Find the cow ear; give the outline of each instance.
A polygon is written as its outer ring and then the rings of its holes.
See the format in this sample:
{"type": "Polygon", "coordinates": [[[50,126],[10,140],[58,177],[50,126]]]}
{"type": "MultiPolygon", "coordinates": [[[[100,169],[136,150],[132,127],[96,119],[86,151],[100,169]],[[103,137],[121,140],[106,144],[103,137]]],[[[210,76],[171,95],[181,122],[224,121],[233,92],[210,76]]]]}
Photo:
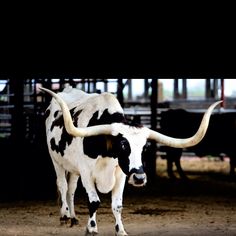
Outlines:
{"type": "Polygon", "coordinates": [[[151,142],[149,141],[147,141],[145,145],[143,147],[143,152],[147,152],[148,150],[151,146],[151,142]]]}
{"type": "Polygon", "coordinates": [[[107,151],[108,151],[112,150],[113,144],[111,138],[108,136],[106,136],[106,143],[107,151]]]}

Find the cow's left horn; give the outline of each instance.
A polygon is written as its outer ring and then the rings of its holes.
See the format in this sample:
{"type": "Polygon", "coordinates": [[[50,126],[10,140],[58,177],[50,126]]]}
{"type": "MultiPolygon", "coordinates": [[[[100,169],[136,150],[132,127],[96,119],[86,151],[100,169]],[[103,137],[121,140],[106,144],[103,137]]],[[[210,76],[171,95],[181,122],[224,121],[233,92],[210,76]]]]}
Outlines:
{"type": "Polygon", "coordinates": [[[112,126],[110,125],[100,125],[83,128],[78,128],[74,126],[67,104],[65,103],[61,97],[52,91],[48,89],[41,87],[40,88],[40,89],[48,93],[52,96],[53,96],[60,106],[62,110],[65,127],[67,132],[71,135],[77,137],[83,137],[94,136],[104,134],[102,135],[107,135],[112,134],[112,126]]]}
{"type": "Polygon", "coordinates": [[[215,107],[223,101],[219,101],[214,103],[207,109],[207,110],[204,115],[198,130],[192,137],[183,139],[175,138],[170,137],[162,134],[158,132],[152,130],[148,130],[150,131],[149,136],[148,138],[154,140],[167,146],[173,147],[176,148],[185,148],[193,146],[199,143],[203,138],[204,137],[208,127],[211,114],[215,107]]]}

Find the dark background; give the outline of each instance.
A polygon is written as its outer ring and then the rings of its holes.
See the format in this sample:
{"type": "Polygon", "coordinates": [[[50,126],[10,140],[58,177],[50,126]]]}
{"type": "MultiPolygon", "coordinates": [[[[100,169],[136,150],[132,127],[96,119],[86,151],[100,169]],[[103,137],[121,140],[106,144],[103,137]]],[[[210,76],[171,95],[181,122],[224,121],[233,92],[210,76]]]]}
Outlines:
{"type": "MultiPolygon", "coordinates": [[[[213,10],[204,7],[199,11],[194,12],[193,7],[186,6],[191,9],[179,11],[169,6],[165,7],[163,13],[162,9],[154,7],[152,11],[142,7],[137,10],[129,7],[119,11],[106,11],[105,15],[96,9],[87,8],[84,13],[82,9],[71,13],[69,18],[64,17],[64,11],[49,7],[27,6],[3,6],[1,17],[0,62],[0,79],[9,79],[16,82],[15,86],[21,87],[20,83],[29,78],[49,78],[60,77],[67,78],[77,76],[87,78],[156,78],[160,77],[173,78],[227,78],[236,76],[236,67],[234,62],[236,46],[233,34],[232,22],[235,22],[233,15],[229,13],[222,17],[222,8],[213,10]]],[[[34,130],[38,131],[36,135],[26,140],[23,136],[24,125],[15,125],[12,135],[11,140],[1,140],[0,200],[56,197],[55,173],[49,156],[45,140],[44,122],[43,115],[34,120],[34,130]]],[[[18,124],[25,122],[21,111],[16,110],[15,117],[18,124]]]]}

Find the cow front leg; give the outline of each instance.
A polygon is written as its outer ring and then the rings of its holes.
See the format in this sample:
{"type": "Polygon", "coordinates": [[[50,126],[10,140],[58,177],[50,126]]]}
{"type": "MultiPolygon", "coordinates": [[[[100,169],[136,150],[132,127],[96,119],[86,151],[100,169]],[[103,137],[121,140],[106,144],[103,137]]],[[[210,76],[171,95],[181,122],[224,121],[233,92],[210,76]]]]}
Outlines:
{"type": "Polygon", "coordinates": [[[176,179],[176,177],[173,172],[173,162],[172,158],[168,157],[167,158],[167,172],[170,179],[176,179]]]}
{"type": "Polygon", "coordinates": [[[119,167],[117,167],[116,172],[116,182],[114,187],[112,191],[112,211],[115,218],[115,227],[116,235],[119,236],[123,236],[128,235],[125,231],[122,221],[122,217],[121,217],[123,205],[123,194],[126,177],[119,167]]]}
{"type": "Polygon", "coordinates": [[[86,235],[93,235],[98,233],[96,218],[96,212],[100,204],[100,200],[96,191],[96,189],[94,184],[91,180],[91,182],[87,181],[83,181],[83,179],[82,178],[83,185],[85,188],[88,195],[88,203],[89,213],[89,217],[86,230],[86,235]]]}
{"type": "Polygon", "coordinates": [[[78,224],[78,220],[75,213],[74,204],[74,197],[77,186],[77,184],[79,176],[74,174],[70,173],[68,184],[67,201],[69,206],[71,221],[71,227],[78,224]]]}
{"type": "Polygon", "coordinates": [[[100,204],[100,203],[99,199],[95,200],[95,199],[91,201],[89,198],[88,209],[89,207],[89,219],[87,225],[87,235],[93,235],[98,233],[96,218],[96,212],[100,204]]]}
{"type": "Polygon", "coordinates": [[[178,172],[181,179],[186,180],[188,180],[188,178],[182,168],[181,165],[180,161],[181,157],[176,157],[175,160],[175,164],[178,172]]]}
{"type": "Polygon", "coordinates": [[[182,149],[174,148],[168,148],[167,152],[166,150],[167,167],[167,172],[170,179],[176,179],[176,176],[174,175],[173,168],[173,163],[175,163],[178,172],[180,176],[184,178],[183,176],[185,175],[182,169],[180,164],[180,160],[182,153],[182,149]]]}

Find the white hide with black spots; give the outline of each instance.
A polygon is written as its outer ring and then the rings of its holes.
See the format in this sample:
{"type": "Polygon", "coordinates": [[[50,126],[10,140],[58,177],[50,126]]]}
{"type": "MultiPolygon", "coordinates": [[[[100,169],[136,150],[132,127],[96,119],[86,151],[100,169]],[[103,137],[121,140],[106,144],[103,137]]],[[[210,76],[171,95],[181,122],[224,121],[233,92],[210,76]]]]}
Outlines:
{"type": "Polygon", "coordinates": [[[77,185],[78,178],[80,177],[88,196],[89,217],[86,229],[87,234],[94,234],[98,232],[96,217],[96,212],[100,202],[97,190],[102,193],[107,193],[111,192],[111,206],[115,221],[115,229],[116,235],[127,235],[123,225],[121,216],[123,201],[123,194],[126,178],[128,176],[128,183],[138,187],[146,185],[146,175],[143,170],[142,161],[142,152],[148,138],[164,144],[168,146],[181,148],[195,145],[201,141],[205,134],[208,126],[210,116],[215,106],[221,102],[215,103],[209,107],[204,116],[197,132],[192,137],[183,139],[172,138],[144,127],[134,127],[127,124],[124,115],[122,108],[115,96],[109,93],[95,94],[88,94],[80,90],[69,87],[62,92],[56,94],[49,90],[44,88],[40,88],[53,96],[53,98],[46,112],[46,130],[48,149],[56,172],[58,189],[61,196],[62,205],[61,210],[61,223],[70,220],[71,225],[79,223],[75,215],[74,204],[74,195],[77,185]]]}
{"type": "MultiPolygon", "coordinates": [[[[66,220],[70,219],[73,224],[78,222],[74,210],[74,191],[75,193],[78,178],[80,177],[83,185],[88,195],[90,214],[87,226],[88,233],[92,233],[97,232],[96,211],[100,201],[97,190],[102,193],[108,193],[112,190],[112,209],[115,219],[116,235],[126,235],[121,218],[121,212],[123,203],[123,192],[126,178],[126,174],[122,170],[118,163],[118,157],[106,157],[99,155],[94,159],[85,154],[83,148],[83,142],[84,138],[78,137],[73,137],[70,144],[66,143],[63,151],[63,155],[52,148],[50,139],[55,138],[55,143],[58,147],[62,138],[63,126],[55,125],[51,131],[52,124],[55,120],[62,119],[62,114],[60,107],[53,98],[48,110],[50,113],[46,120],[47,140],[50,154],[56,171],[58,188],[61,195],[62,204],[61,211],[61,220],[66,220]],[[69,175],[69,179],[67,182],[67,175],[69,175]],[[56,117],[53,116],[57,113],[56,117]]],[[[108,114],[120,113],[123,117],[123,110],[114,96],[108,93],[102,94],[88,94],[76,89],[68,88],[59,94],[68,105],[69,109],[74,109],[74,113],[81,111],[78,117],[77,127],[87,127],[94,113],[98,111],[98,120],[107,108],[108,114]]],[[[128,171],[139,169],[142,167],[141,157],[143,146],[146,144],[148,133],[144,134],[145,128],[137,128],[118,123],[114,125],[119,132],[113,132],[114,137],[119,134],[126,138],[130,146],[131,151],[130,156],[124,157],[129,159],[129,166],[126,167],[128,171]]],[[[142,172],[143,178],[139,184],[141,186],[145,185],[146,181],[146,175],[142,172]]],[[[135,181],[130,178],[129,183],[135,185],[135,181]]],[[[93,145],[89,148],[93,149],[93,145]]]]}

